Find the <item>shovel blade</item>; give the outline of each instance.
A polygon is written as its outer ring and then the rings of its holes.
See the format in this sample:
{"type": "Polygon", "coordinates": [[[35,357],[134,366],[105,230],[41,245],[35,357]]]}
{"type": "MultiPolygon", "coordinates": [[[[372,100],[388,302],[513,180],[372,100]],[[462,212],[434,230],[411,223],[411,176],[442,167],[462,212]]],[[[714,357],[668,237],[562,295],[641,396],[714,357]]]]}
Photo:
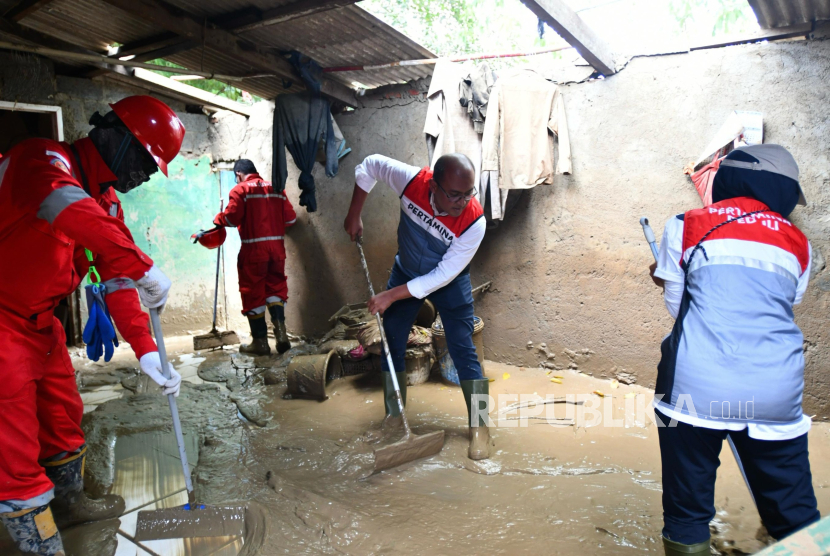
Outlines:
{"type": "Polygon", "coordinates": [[[213,331],[206,334],[193,337],[194,350],[200,350],[216,348],[225,345],[235,345],[241,343],[237,335],[234,331],[225,331],[223,332],[213,331]]]}
{"type": "Polygon", "coordinates": [[[416,435],[412,434],[397,442],[378,449],[374,451],[375,458],[374,473],[399,466],[405,463],[432,456],[440,452],[444,443],[444,431],[442,430],[423,435],[416,435]]]}
{"type": "Polygon", "coordinates": [[[245,533],[245,506],[228,506],[224,507],[208,506],[202,509],[189,510],[181,507],[156,510],[138,511],[135,538],[138,542],[164,539],[227,536],[239,536],[245,533]]]}

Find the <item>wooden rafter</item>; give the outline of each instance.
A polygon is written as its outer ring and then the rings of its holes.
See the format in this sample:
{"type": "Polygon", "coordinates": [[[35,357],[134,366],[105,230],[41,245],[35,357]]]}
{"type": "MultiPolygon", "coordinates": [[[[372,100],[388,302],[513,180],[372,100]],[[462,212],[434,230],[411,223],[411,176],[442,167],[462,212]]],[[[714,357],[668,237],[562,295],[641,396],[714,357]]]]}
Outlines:
{"type": "Polygon", "coordinates": [[[284,23],[291,20],[354,4],[359,0],[299,0],[289,4],[263,11],[259,19],[245,24],[227,27],[226,28],[232,29],[236,32],[242,32],[273,25],[284,23]]]}
{"type": "Polygon", "coordinates": [[[608,45],[583,21],[581,17],[562,0],[521,0],[525,5],[540,19],[549,25],[554,31],[575,48],[584,59],[596,70],[606,76],[616,73],[616,66],[614,56],[608,45]]]}
{"type": "Polygon", "coordinates": [[[22,0],[4,13],[3,17],[15,23],[43,8],[55,0],[22,0]]]}
{"type": "MultiPolygon", "coordinates": [[[[234,57],[241,62],[249,65],[248,71],[264,71],[288,79],[297,80],[293,67],[287,60],[223,29],[218,29],[179,9],[161,0],[104,0],[105,2],[141,19],[145,20],[166,31],[176,33],[183,37],[234,57]]],[[[338,82],[325,78],[322,87],[323,93],[338,101],[351,106],[355,105],[354,91],[338,82]]]]}

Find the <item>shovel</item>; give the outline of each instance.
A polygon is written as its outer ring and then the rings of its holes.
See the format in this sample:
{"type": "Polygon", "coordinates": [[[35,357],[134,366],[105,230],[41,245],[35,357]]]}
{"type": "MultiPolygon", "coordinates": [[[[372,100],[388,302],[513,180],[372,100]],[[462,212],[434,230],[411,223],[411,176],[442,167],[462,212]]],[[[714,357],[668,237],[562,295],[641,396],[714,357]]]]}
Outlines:
{"type": "MultiPolygon", "coordinates": [[[[375,460],[374,473],[399,466],[405,463],[437,454],[441,451],[444,441],[444,431],[442,430],[423,435],[416,435],[412,432],[405,414],[405,409],[395,371],[395,367],[389,350],[381,315],[377,312],[376,317],[384,352],[396,394],[397,401],[405,433],[403,438],[397,442],[374,450],[375,460]]],[[[362,266],[367,279],[370,294],[373,298],[375,294],[362,246],[362,237],[358,237],[356,243],[361,259],[362,266]]]]}
{"type": "MultiPolygon", "coordinates": [[[[650,246],[655,262],[658,261],[658,250],[657,241],[653,231],[649,224],[648,218],[642,217],[640,221],[646,239],[650,246]]],[[[740,472],[749,491],[754,503],[755,502],[754,495],[750,486],[742,463],[736,447],[731,437],[727,433],[727,440],[738,466],[740,472]]]]}
{"type": "MultiPolygon", "coordinates": [[[[168,399],[188,496],[188,504],[182,507],[138,512],[135,536],[135,541],[182,538],[243,535],[245,527],[244,507],[208,507],[196,504],[195,496],[177,406],[176,397],[169,393],[168,399]]],[[[154,308],[149,311],[165,379],[170,379],[170,372],[158,310],[154,308]]]]}

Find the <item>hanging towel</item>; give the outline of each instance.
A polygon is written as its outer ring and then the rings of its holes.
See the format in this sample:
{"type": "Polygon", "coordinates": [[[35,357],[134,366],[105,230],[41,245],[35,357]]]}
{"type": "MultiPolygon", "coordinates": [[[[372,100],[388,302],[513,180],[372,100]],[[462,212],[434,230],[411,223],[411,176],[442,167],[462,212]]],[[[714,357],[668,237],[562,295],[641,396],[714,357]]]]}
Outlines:
{"type": "Polygon", "coordinates": [[[334,177],[338,170],[337,145],[333,128],[329,102],[322,98],[301,93],[282,95],[277,97],[273,129],[273,149],[272,184],[280,191],[284,190],[287,178],[287,161],[285,153],[286,148],[300,170],[299,185],[301,190],[300,205],[305,207],[309,213],[317,210],[315,181],[312,172],[319,141],[324,134],[326,138],[326,176],[334,177]]]}

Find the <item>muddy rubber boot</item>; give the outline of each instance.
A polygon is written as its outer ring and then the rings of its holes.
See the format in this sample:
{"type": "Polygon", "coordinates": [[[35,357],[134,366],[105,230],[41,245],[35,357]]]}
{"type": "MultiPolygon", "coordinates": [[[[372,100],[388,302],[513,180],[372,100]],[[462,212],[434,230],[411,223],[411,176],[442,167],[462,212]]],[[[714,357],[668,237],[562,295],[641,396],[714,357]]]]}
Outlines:
{"type": "Polygon", "coordinates": [[[27,554],[33,554],[41,556],[65,556],[62,540],[49,505],[45,505],[35,508],[28,508],[13,512],[0,514],[0,520],[20,551],[27,554]]]}
{"type": "Polygon", "coordinates": [[[106,520],[119,517],[125,511],[125,500],[119,495],[106,495],[100,499],[91,499],[86,496],[83,487],[83,478],[86,448],[84,446],[79,453],[57,461],[40,462],[44,467],[47,476],[54,484],[54,498],[50,504],[54,514],[56,523],[62,528],[85,522],[106,520]]]}
{"type": "Polygon", "coordinates": [[[263,314],[248,317],[249,323],[251,329],[252,339],[251,343],[240,345],[239,352],[245,354],[259,356],[270,355],[271,351],[267,337],[267,324],[265,320],[265,314],[263,314]]]}
{"type": "Polygon", "coordinates": [[[291,346],[287,333],[287,328],[285,323],[284,308],[284,302],[273,302],[268,304],[268,308],[274,328],[274,332],[276,340],[276,348],[278,353],[281,354],[289,350],[291,346]]]}
{"type": "MultiPolygon", "coordinates": [[[[486,377],[482,379],[466,380],[460,381],[461,386],[465,401],[467,406],[469,431],[469,438],[470,442],[468,452],[468,457],[473,460],[479,460],[488,459],[490,454],[490,441],[489,428],[480,413],[478,416],[478,423],[472,424],[472,397],[477,394],[484,395],[489,395],[489,381],[486,377]]],[[[478,400],[478,408],[485,409],[486,401],[478,400]]]]}
{"type": "MultiPolygon", "coordinates": [[[[389,372],[381,372],[383,382],[384,402],[386,415],[382,425],[382,429],[394,429],[402,426],[402,421],[393,383],[389,372]]],[[[406,393],[407,389],[405,372],[395,373],[401,392],[401,396],[405,407],[406,401],[406,393]]]]}
{"type": "Polygon", "coordinates": [[[281,354],[289,350],[291,347],[290,341],[287,334],[287,328],[284,320],[274,322],[274,328],[276,340],[276,348],[278,353],[281,354]]]}
{"type": "Polygon", "coordinates": [[[687,545],[669,540],[663,537],[663,543],[666,556],[708,556],[710,553],[710,540],[708,539],[705,541],[691,545],[687,545]]]}

